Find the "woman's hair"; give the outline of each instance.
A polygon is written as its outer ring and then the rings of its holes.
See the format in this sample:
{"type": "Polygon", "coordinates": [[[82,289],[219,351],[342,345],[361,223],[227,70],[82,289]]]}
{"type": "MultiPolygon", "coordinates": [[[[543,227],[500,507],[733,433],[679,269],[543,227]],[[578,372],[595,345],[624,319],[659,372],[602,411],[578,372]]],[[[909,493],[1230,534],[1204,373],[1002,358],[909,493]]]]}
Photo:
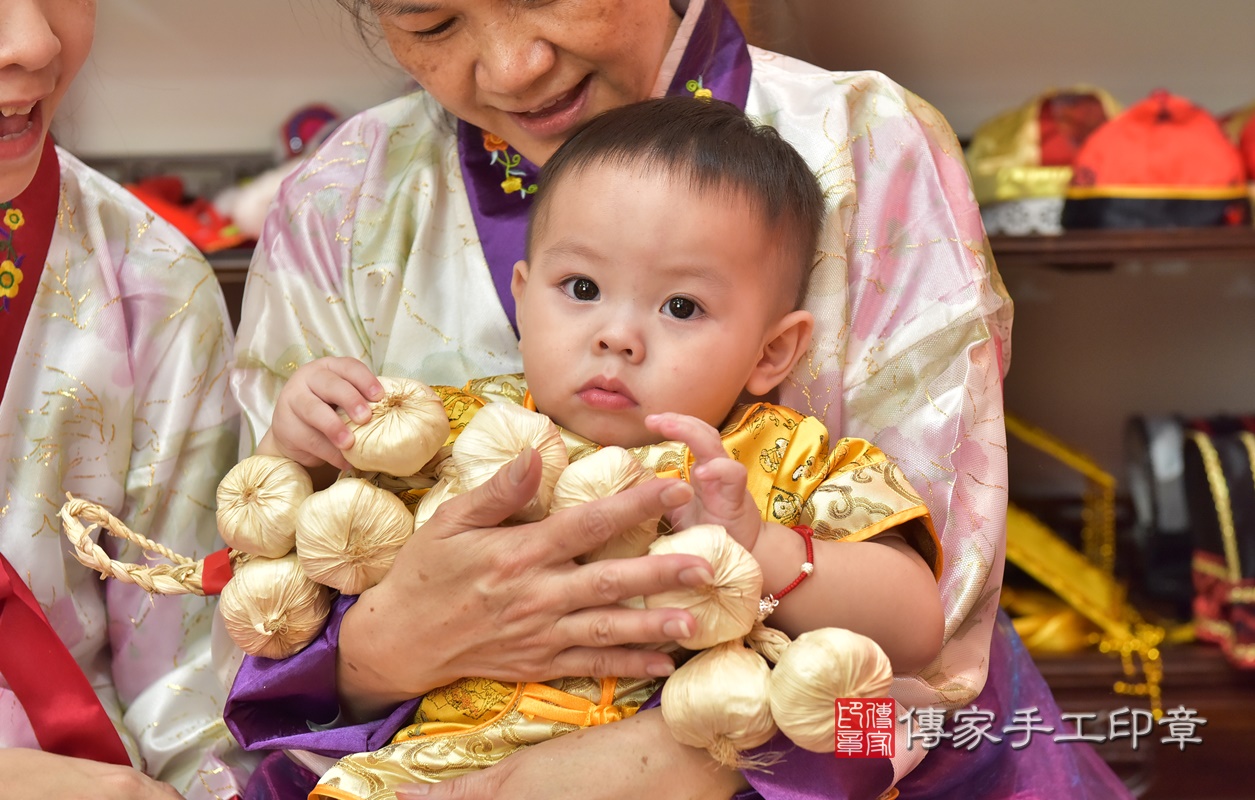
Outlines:
{"type": "Polygon", "coordinates": [[[361,40],[368,46],[372,46],[378,35],[377,20],[372,11],[368,0],[335,0],[338,4],[348,12],[353,19],[355,27],[361,40]]]}
{"type": "Polygon", "coordinates": [[[686,181],[699,192],[737,192],[761,214],[766,228],[779,231],[789,250],[782,254],[782,263],[796,264],[797,286],[794,308],[803,300],[825,214],[824,196],[815,176],[801,155],[770,126],[757,124],[735,105],[721,101],[680,96],[650,100],[613,109],[597,116],[562,145],[545,164],[531,212],[529,243],[534,230],[544,224],[548,196],[564,176],[602,165],[629,167],[686,181]]]}

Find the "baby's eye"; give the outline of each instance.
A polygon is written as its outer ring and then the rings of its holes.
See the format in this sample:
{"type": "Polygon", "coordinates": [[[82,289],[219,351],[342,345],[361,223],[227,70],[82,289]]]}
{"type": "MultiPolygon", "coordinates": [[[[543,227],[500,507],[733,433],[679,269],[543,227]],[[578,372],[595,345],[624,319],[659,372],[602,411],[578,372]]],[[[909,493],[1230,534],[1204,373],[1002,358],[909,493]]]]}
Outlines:
{"type": "Polygon", "coordinates": [[[694,301],[685,297],[673,297],[667,301],[663,308],[663,312],[668,315],[678,319],[689,319],[699,314],[701,310],[700,306],[694,301]]]}
{"type": "Polygon", "coordinates": [[[562,285],[563,290],[573,299],[584,302],[590,302],[598,299],[600,293],[599,288],[595,282],[585,277],[574,277],[566,280],[562,285]]]}

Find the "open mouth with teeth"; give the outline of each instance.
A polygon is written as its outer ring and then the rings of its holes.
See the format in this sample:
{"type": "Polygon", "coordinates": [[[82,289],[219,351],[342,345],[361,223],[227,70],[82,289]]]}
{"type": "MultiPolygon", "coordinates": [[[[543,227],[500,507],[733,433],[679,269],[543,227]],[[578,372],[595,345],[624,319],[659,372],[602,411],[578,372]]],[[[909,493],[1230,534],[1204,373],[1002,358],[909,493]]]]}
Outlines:
{"type": "Polygon", "coordinates": [[[587,84],[587,77],[571,89],[540,107],[523,113],[522,116],[531,119],[542,119],[566,109],[577,99],[587,84]]]}
{"type": "Polygon", "coordinates": [[[0,138],[19,135],[26,132],[32,123],[31,115],[35,107],[33,104],[26,106],[0,106],[0,138]]]}

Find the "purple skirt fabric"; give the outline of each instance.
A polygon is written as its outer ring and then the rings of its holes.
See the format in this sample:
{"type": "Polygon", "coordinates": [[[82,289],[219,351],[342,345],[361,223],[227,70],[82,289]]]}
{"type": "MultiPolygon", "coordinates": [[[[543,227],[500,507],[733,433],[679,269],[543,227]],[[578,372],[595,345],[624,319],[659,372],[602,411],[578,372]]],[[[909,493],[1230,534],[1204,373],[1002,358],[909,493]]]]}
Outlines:
{"type": "MultiPolygon", "coordinates": [[[[1065,798],[1072,800],[1132,800],[1133,795],[1088,743],[1056,743],[1051,735],[1037,733],[1028,745],[1016,751],[1011,743],[1022,736],[1003,735],[1001,744],[984,743],[971,751],[944,743],[935,749],[898,786],[902,797],[935,800],[969,800],[976,798],[1027,800],[1065,798]]],[[[1052,694],[1005,612],[1000,611],[991,644],[990,673],[985,687],[974,702],[975,708],[996,713],[995,732],[1010,721],[1017,711],[1036,708],[1042,720],[1040,726],[1052,728],[1059,735],[1075,732],[1075,724],[1063,721],[1052,694]]]]}
{"type": "MultiPolygon", "coordinates": [[[[363,725],[320,728],[336,718],[335,663],[340,620],[356,598],[339,598],[321,638],[299,654],[282,662],[249,657],[241,669],[226,708],[227,724],[247,750],[304,749],[333,756],[379,749],[411,718],[416,702],[405,703],[383,719],[363,725]]],[[[1055,742],[1050,735],[1037,734],[1028,745],[1016,750],[1007,735],[1000,744],[985,742],[971,750],[942,741],[899,786],[903,798],[938,800],[1053,800],[1057,798],[1119,800],[1133,797],[1089,744],[1055,742]]],[[[892,781],[888,762],[874,759],[839,759],[794,748],[784,740],[773,740],[765,749],[788,752],[784,761],[773,766],[771,773],[755,772],[747,774],[755,789],[738,797],[772,800],[852,800],[878,797],[892,781]]],[[[995,714],[995,732],[1019,711],[1036,708],[1042,725],[1063,734],[1074,729],[1064,721],[1046,683],[1005,614],[1000,611],[991,646],[989,678],[973,706],[995,714]]],[[[317,778],[278,751],[265,759],[250,781],[246,798],[304,799],[317,778]]]]}

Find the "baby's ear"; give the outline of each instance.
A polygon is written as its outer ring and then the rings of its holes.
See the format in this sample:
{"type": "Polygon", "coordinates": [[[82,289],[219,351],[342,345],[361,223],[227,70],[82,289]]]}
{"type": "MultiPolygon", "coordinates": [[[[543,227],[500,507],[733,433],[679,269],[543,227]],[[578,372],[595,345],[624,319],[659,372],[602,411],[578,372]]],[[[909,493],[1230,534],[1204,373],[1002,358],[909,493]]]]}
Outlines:
{"type": "Polygon", "coordinates": [[[528,278],[530,269],[528,263],[524,260],[519,260],[514,264],[511,283],[511,292],[516,304],[520,301],[528,278]]]}
{"type": "Polygon", "coordinates": [[[809,311],[797,310],[785,315],[769,329],[765,338],[762,352],[747,381],[745,389],[750,395],[764,396],[782,383],[805,353],[810,343],[814,327],[814,319],[809,311]]]}

